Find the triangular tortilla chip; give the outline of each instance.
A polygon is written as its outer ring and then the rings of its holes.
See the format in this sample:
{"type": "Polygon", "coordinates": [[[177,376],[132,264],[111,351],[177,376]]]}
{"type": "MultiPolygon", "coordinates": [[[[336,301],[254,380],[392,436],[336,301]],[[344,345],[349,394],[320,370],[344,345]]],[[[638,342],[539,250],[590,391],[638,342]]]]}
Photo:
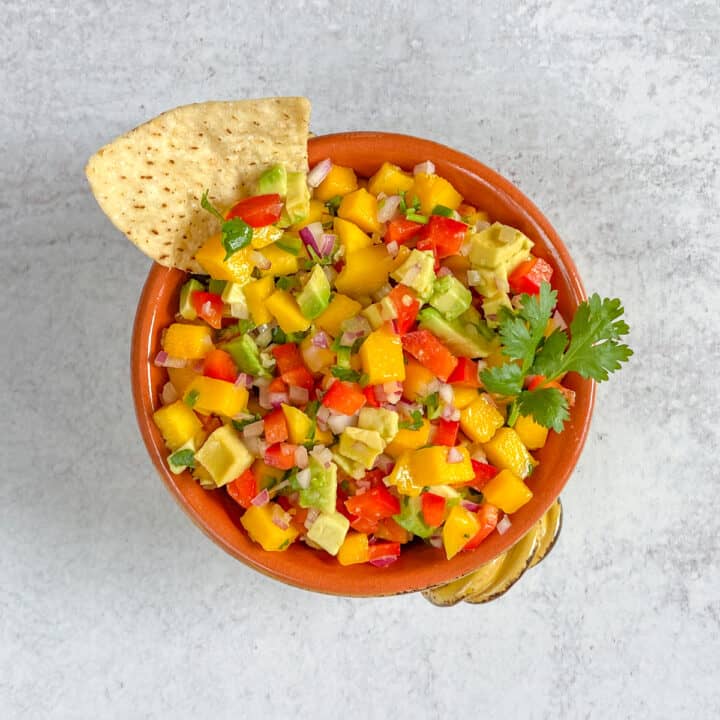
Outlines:
{"type": "Polygon", "coordinates": [[[193,256],[207,237],[219,231],[220,222],[200,206],[202,194],[207,188],[212,204],[224,210],[250,193],[262,171],[275,164],[283,164],[288,171],[308,171],[307,146],[310,102],[301,96],[229,102],[205,102],[173,109],[145,123],[100,149],[88,162],[86,172],[92,190],[100,206],[114,224],[141,250],[160,264],[192,272],[204,272],[193,256]]]}

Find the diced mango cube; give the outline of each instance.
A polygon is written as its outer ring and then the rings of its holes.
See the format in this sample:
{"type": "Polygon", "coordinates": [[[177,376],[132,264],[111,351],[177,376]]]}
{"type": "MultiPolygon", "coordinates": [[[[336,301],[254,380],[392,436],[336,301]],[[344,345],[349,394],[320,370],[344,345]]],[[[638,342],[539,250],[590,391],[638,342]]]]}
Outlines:
{"type": "Polygon", "coordinates": [[[201,359],[213,349],[212,335],[211,330],[207,325],[195,325],[180,323],[172,323],[164,332],[162,342],[163,349],[169,356],[184,359],[201,359]]]}
{"type": "Polygon", "coordinates": [[[171,404],[158,409],[153,415],[154,421],[160,431],[167,446],[171,450],[175,450],[194,438],[201,429],[202,425],[192,409],[185,404],[181,399],[171,404]]]}
{"type": "Polygon", "coordinates": [[[359,350],[363,371],[368,377],[368,384],[373,385],[396,381],[405,381],[405,368],[401,338],[386,325],[370,333],[365,340],[359,350]]]}
{"type": "Polygon", "coordinates": [[[483,449],[491,463],[501,469],[506,469],[511,471],[521,479],[525,479],[530,474],[537,463],[523,443],[515,429],[502,426],[495,434],[490,441],[483,444],[483,449]]]}
{"type": "Polygon", "coordinates": [[[357,178],[353,169],[351,168],[333,164],[332,168],[317,188],[314,189],[313,194],[314,198],[324,203],[336,196],[343,196],[355,190],[358,186],[357,178]]]}
{"type": "Polygon", "coordinates": [[[428,443],[431,427],[430,423],[427,419],[423,418],[421,427],[417,430],[413,430],[406,428],[401,428],[395,436],[391,443],[386,446],[385,453],[395,458],[397,458],[405,452],[422,447],[428,443]]]}
{"type": "Polygon", "coordinates": [[[443,544],[448,561],[464,548],[471,539],[476,535],[480,528],[480,524],[476,515],[460,505],[456,505],[451,509],[443,526],[442,534],[443,544]]]}
{"type": "Polygon", "coordinates": [[[458,385],[453,385],[453,390],[454,398],[453,403],[456,408],[461,410],[467,407],[478,398],[478,389],[470,387],[465,387],[458,385]]]}
{"type": "Polygon", "coordinates": [[[239,520],[252,540],[260,544],[265,551],[281,551],[286,550],[298,536],[298,531],[291,523],[285,530],[273,521],[273,513],[285,513],[277,503],[270,502],[263,506],[250,506],[239,520]]]}
{"type": "Polygon", "coordinates": [[[284,230],[273,225],[269,225],[257,228],[253,228],[253,236],[251,242],[252,249],[262,249],[276,242],[282,238],[284,230]]]}
{"type": "Polygon", "coordinates": [[[329,305],[321,315],[314,320],[317,327],[327,332],[334,337],[338,336],[342,333],[341,326],[344,321],[358,314],[362,309],[362,305],[349,297],[340,293],[333,294],[333,296],[329,305]]]}
{"type": "Polygon", "coordinates": [[[281,406],[288,428],[289,441],[295,444],[302,444],[308,440],[313,423],[311,419],[303,412],[297,408],[283,403],[281,406]]]}
{"type": "Polygon", "coordinates": [[[252,471],[257,483],[258,491],[269,487],[282,479],[285,472],[284,470],[267,465],[262,459],[256,459],[252,466],[252,471]]]}
{"type": "Polygon", "coordinates": [[[316,346],[312,341],[312,337],[308,336],[301,341],[300,348],[305,364],[311,372],[318,373],[330,367],[335,361],[336,354],[331,349],[316,346]]]}
{"type": "Polygon", "coordinates": [[[340,564],[345,566],[367,562],[369,555],[369,550],[368,535],[364,533],[349,532],[338,551],[337,557],[340,564]]]}
{"type": "Polygon", "coordinates": [[[381,229],[381,225],[377,218],[378,203],[376,197],[363,188],[358,189],[344,196],[338,209],[338,216],[354,223],[366,232],[379,232],[381,229]]]}
{"type": "Polygon", "coordinates": [[[204,376],[198,376],[188,385],[182,399],[188,404],[192,404],[193,409],[203,414],[216,414],[228,417],[234,417],[246,408],[249,395],[247,389],[227,381],[204,376]]]}
{"type": "Polygon", "coordinates": [[[520,416],[516,421],[514,427],[523,443],[528,449],[533,450],[543,448],[546,442],[549,430],[535,421],[531,416],[520,416]]]}
{"type": "Polygon", "coordinates": [[[345,251],[346,256],[351,253],[363,248],[373,245],[373,240],[354,223],[339,217],[335,217],[333,225],[335,234],[337,235],[340,242],[345,251]]]}
{"type": "Polygon", "coordinates": [[[398,492],[404,495],[415,497],[419,496],[422,492],[423,484],[413,476],[411,463],[412,451],[406,450],[396,458],[396,462],[391,473],[386,479],[387,484],[391,485],[397,488],[398,492]]]}
{"type": "Polygon", "coordinates": [[[341,293],[357,297],[365,297],[375,292],[387,283],[389,274],[394,265],[394,261],[384,245],[375,245],[355,251],[346,257],[346,263],[336,280],[336,288],[341,293]]]}
{"type": "Polygon", "coordinates": [[[474,473],[467,448],[459,446],[452,448],[445,446],[431,446],[421,448],[414,451],[411,457],[411,471],[415,481],[427,486],[448,484],[449,485],[466,482],[474,478],[474,473]],[[458,462],[450,462],[448,458],[451,453],[458,454],[462,459],[458,462]]]}
{"type": "Polygon", "coordinates": [[[281,276],[295,274],[299,269],[299,260],[304,254],[302,251],[299,255],[294,255],[281,248],[276,243],[263,248],[262,253],[270,263],[270,267],[261,271],[261,276],[281,276]]]}
{"type": "Polygon", "coordinates": [[[272,316],[266,307],[265,302],[275,289],[274,284],[273,276],[267,276],[249,283],[243,287],[243,292],[245,296],[250,314],[253,321],[257,326],[271,322],[272,316]]]}
{"type": "Polygon", "coordinates": [[[508,469],[503,469],[482,488],[483,495],[486,501],[498,507],[505,512],[510,514],[515,512],[532,498],[533,493],[517,475],[508,469]]]}
{"type": "Polygon", "coordinates": [[[420,173],[414,177],[413,187],[406,194],[408,202],[412,202],[417,197],[420,201],[420,207],[423,214],[429,215],[438,204],[456,210],[462,201],[462,197],[447,180],[435,174],[420,173]]]}
{"type": "Polygon", "coordinates": [[[195,458],[209,473],[217,487],[221,487],[234,480],[247,470],[252,465],[254,458],[245,446],[234,429],[229,425],[223,425],[208,436],[200,449],[195,454],[195,458]]]}
{"type": "Polygon", "coordinates": [[[493,436],[496,430],[502,426],[504,422],[503,417],[487,394],[482,394],[469,405],[462,410],[460,421],[462,431],[473,441],[483,443],[489,441],[493,436]]]}
{"type": "Polygon", "coordinates": [[[229,258],[225,260],[226,251],[222,244],[222,237],[219,233],[208,238],[194,256],[197,261],[212,278],[244,284],[250,279],[254,266],[251,257],[253,250],[251,244],[237,251],[229,258]]]}
{"type": "Polygon", "coordinates": [[[410,402],[414,402],[422,398],[426,397],[429,393],[428,387],[436,378],[433,373],[415,360],[410,358],[405,369],[406,375],[403,387],[403,397],[410,402]]]}
{"type": "Polygon", "coordinates": [[[384,162],[378,170],[369,180],[368,185],[368,189],[372,194],[377,195],[381,192],[388,196],[395,195],[409,190],[413,185],[413,176],[392,163],[384,162]]]}
{"type": "Polygon", "coordinates": [[[289,333],[300,332],[306,330],[310,327],[311,321],[303,315],[295,299],[291,294],[284,290],[276,290],[265,302],[268,310],[273,315],[284,332],[289,333]]]}
{"type": "Polygon", "coordinates": [[[198,374],[193,368],[186,367],[184,368],[167,368],[169,379],[179,396],[183,395],[187,387],[198,374]]]}

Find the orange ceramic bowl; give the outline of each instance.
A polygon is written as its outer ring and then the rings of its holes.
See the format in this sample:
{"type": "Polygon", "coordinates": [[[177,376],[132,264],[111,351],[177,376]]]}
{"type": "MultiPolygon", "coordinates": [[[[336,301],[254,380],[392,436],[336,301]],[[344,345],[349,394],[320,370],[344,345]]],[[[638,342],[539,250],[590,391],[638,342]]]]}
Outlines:
{"type": "MultiPolygon", "coordinates": [[[[138,305],[131,349],[131,377],[138,423],[148,451],[163,482],[187,514],[206,535],[231,555],[266,575],[305,589],[346,596],[378,596],[417,591],[461,577],[511,547],[547,510],[564,487],[577,462],[586,438],[594,401],[595,384],[571,373],[565,384],[576,392],[576,402],[562,435],[551,433],[545,447],[536,454],[541,463],[527,483],[534,493],[532,500],[512,516],[512,527],[503,536],[494,533],[477,548],[446,561],[444,551],[421,544],[406,549],[399,560],[385,569],[366,564],[344,567],[328,555],[297,543],[284,552],[266,552],[250,540],[240,526],[241,509],[222,491],[203,491],[188,473],[177,476],[168,471],[165,460],[167,452],[152,419],[167,374],[152,363],[160,347],[161,330],[173,321],[184,273],[155,265],[151,269],[138,305]]],[[[471,157],[430,141],[391,133],[351,132],[312,138],[309,142],[310,166],[327,157],[341,165],[353,167],[360,176],[369,177],[386,160],[411,170],[419,161],[432,160],[439,174],[449,180],[469,203],[489,212],[491,218],[518,228],[535,242],[535,252],[554,267],[553,284],[558,291],[558,307],[564,317],[570,317],[586,295],[573,262],[563,243],[541,212],[510,182],[471,157]]]]}

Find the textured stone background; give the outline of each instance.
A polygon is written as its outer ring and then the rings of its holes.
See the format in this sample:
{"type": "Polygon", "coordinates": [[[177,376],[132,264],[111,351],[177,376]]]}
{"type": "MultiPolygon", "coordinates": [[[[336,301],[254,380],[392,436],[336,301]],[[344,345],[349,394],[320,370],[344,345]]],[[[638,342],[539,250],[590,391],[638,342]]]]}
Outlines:
{"type": "Polygon", "coordinates": [[[26,2],[3,0],[0,33],[0,261],[3,277],[0,416],[0,712],[2,718],[255,717],[452,717],[480,715],[515,718],[708,718],[720,715],[720,558],[718,510],[718,349],[720,10],[717,1],[542,0],[521,3],[295,2],[26,2]],[[155,476],[136,430],[128,384],[128,352],[132,315],[149,263],[107,223],[88,191],[81,169],[98,145],[163,110],[189,101],[303,93],[314,101],[313,129],[318,133],[350,129],[388,129],[434,138],[472,154],[511,178],[545,211],[569,246],[589,289],[624,298],[636,355],[628,369],[601,389],[587,449],[564,495],[567,523],[553,556],[495,605],[437,610],[417,595],[381,600],[332,599],[285,587],[249,571],[202,537],[177,507],[155,476]]]}

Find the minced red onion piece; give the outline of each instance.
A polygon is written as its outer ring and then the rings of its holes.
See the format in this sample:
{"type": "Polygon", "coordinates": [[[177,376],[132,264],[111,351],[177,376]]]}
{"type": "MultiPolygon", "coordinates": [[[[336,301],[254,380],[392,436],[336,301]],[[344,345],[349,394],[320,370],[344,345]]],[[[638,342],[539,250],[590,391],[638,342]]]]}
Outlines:
{"type": "Polygon", "coordinates": [[[258,268],[262,270],[266,270],[270,269],[271,265],[270,261],[267,257],[257,250],[253,250],[251,253],[251,260],[258,268]]]}
{"type": "Polygon", "coordinates": [[[290,515],[279,505],[275,504],[272,509],[271,521],[282,530],[287,530],[290,524],[290,515]]]}
{"type": "Polygon", "coordinates": [[[454,464],[462,462],[464,458],[463,454],[455,447],[451,447],[448,451],[447,456],[447,464],[454,464]]]}
{"type": "Polygon", "coordinates": [[[443,266],[438,270],[437,275],[437,277],[442,277],[450,275],[452,275],[452,271],[448,268],[444,266],[443,266]]]}
{"type": "Polygon", "coordinates": [[[318,245],[319,245],[319,253],[321,257],[327,257],[331,255],[335,247],[336,241],[336,235],[327,233],[323,233],[320,237],[318,245]]]}
{"type": "Polygon", "coordinates": [[[387,222],[393,218],[400,204],[401,200],[400,195],[394,195],[385,198],[379,202],[377,214],[377,218],[378,222],[383,223],[387,222]]]}
{"type": "Polygon", "coordinates": [[[268,392],[268,399],[272,407],[275,408],[279,407],[283,404],[287,404],[289,401],[288,392],[268,392]]]}
{"type": "Polygon", "coordinates": [[[328,349],[330,345],[330,340],[328,335],[323,330],[319,330],[313,337],[311,341],[313,346],[321,348],[328,349]]]}
{"type": "Polygon", "coordinates": [[[316,419],[326,423],[331,414],[331,410],[327,406],[321,405],[318,409],[316,415],[316,419]]]}
{"type": "Polygon", "coordinates": [[[157,367],[176,368],[182,368],[186,367],[188,363],[186,359],[178,358],[170,356],[164,351],[159,351],[155,358],[154,363],[157,367]]]}
{"type": "Polygon", "coordinates": [[[403,401],[397,403],[395,409],[405,415],[409,417],[416,411],[421,411],[421,407],[419,404],[403,401]]]}
{"type": "Polygon", "coordinates": [[[258,493],[251,501],[251,505],[258,507],[261,507],[265,505],[269,502],[270,498],[267,488],[258,493]]]}
{"type": "Polygon", "coordinates": [[[163,387],[161,396],[161,400],[163,405],[167,405],[171,404],[177,400],[179,396],[172,382],[166,382],[163,387]]]}
{"type": "Polygon", "coordinates": [[[497,532],[501,535],[505,534],[511,527],[512,523],[508,516],[504,515],[502,519],[498,523],[496,527],[497,532]]]}
{"type": "Polygon", "coordinates": [[[345,429],[353,424],[355,419],[354,416],[332,414],[327,422],[329,429],[336,435],[340,435],[345,429]]]}
{"type": "Polygon", "coordinates": [[[452,403],[454,399],[454,395],[452,386],[446,383],[442,383],[438,389],[439,396],[442,401],[446,403],[452,403]]]}
{"type": "Polygon", "coordinates": [[[309,487],[311,479],[311,474],[310,469],[306,468],[298,472],[296,478],[298,484],[302,489],[306,489],[309,487]]]}
{"type": "Polygon", "coordinates": [[[433,162],[428,160],[418,164],[414,166],[413,171],[413,175],[424,174],[431,174],[435,173],[435,166],[433,162]]]}
{"type": "Polygon", "coordinates": [[[311,247],[318,256],[322,255],[319,244],[320,237],[323,233],[323,227],[321,222],[317,221],[309,224],[300,230],[299,233],[301,239],[306,247],[311,247]]]}
{"type": "Polygon", "coordinates": [[[315,188],[319,186],[329,173],[333,166],[332,162],[329,158],[325,158],[314,166],[307,175],[307,182],[308,186],[315,188]]]}
{"type": "Polygon", "coordinates": [[[439,391],[442,383],[439,379],[434,378],[427,383],[427,394],[432,394],[439,391]]]}
{"type": "Polygon", "coordinates": [[[471,512],[475,512],[480,509],[480,504],[473,502],[469,500],[461,500],[461,504],[463,508],[471,512]]]}
{"type": "Polygon", "coordinates": [[[298,467],[302,469],[306,468],[308,465],[309,459],[307,450],[304,446],[300,445],[296,447],[295,456],[295,462],[298,467]]]}
{"type": "Polygon", "coordinates": [[[259,437],[244,437],[244,443],[248,451],[254,456],[259,458],[264,457],[265,451],[267,448],[267,444],[259,437]]]}
{"type": "Polygon", "coordinates": [[[242,430],[244,437],[247,438],[258,437],[263,434],[264,430],[264,423],[262,419],[253,423],[246,425],[242,430]]]}
{"type": "Polygon", "coordinates": [[[456,410],[452,404],[447,404],[443,406],[441,412],[441,416],[443,420],[449,421],[453,421],[454,417],[455,411],[456,410]]]}
{"type": "Polygon", "coordinates": [[[391,564],[395,562],[399,557],[399,555],[390,555],[378,558],[369,561],[372,566],[381,568],[386,567],[391,564]]]}
{"type": "Polygon", "coordinates": [[[373,467],[380,469],[383,473],[390,473],[395,462],[393,458],[389,456],[384,454],[379,454],[374,463],[373,467]]]}
{"type": "Polygon", "coordinates": [[[261,408],[268,410],[272,408],[272,404],[270,400],[270,394],[267,386],[259,388],[258,399],[258,403],[261,408]]]}
{"type": "Polygon", "coordinates": [[[259,376],[254,378],[253,385],[259,388],[267,388],[271,382],[269,378],[259,376]]]}
{"type": "Polygon", "coordinates": [[[390,255],[394,258],[396,257],[399,251],[399,245],[397,241],[393,241],[387,244],[387,250],[390,255]]]}
{"type": "Polygon", "coordinates": [[[306,529],[309,529],[319,516],[320,511],[315,508],[310,508],[306,517],[305,523],[304,524],[306,529]]]}
{"type": "Polygon", "coordinates": [[[239,374],[234,384],[238,387],[243,387],[248,388],[252,387],[253,383],[253,378],[251,375],[244,373],[239,373],[239,374]]]}
{"type": "Polygon", "coordinates": [[[443,547],[443,543],[442,538],[441,536],[432,536],[429,540],[430,545],[435,548],[441,548],[443,547]]]}
{"type": "Polygon", "coordinates": [[[303,405],[309,401],[309,391],[305,388],[297,386],[291,385],[288,392],[289,398],[291,403],[297,405],[303,405]]]}

